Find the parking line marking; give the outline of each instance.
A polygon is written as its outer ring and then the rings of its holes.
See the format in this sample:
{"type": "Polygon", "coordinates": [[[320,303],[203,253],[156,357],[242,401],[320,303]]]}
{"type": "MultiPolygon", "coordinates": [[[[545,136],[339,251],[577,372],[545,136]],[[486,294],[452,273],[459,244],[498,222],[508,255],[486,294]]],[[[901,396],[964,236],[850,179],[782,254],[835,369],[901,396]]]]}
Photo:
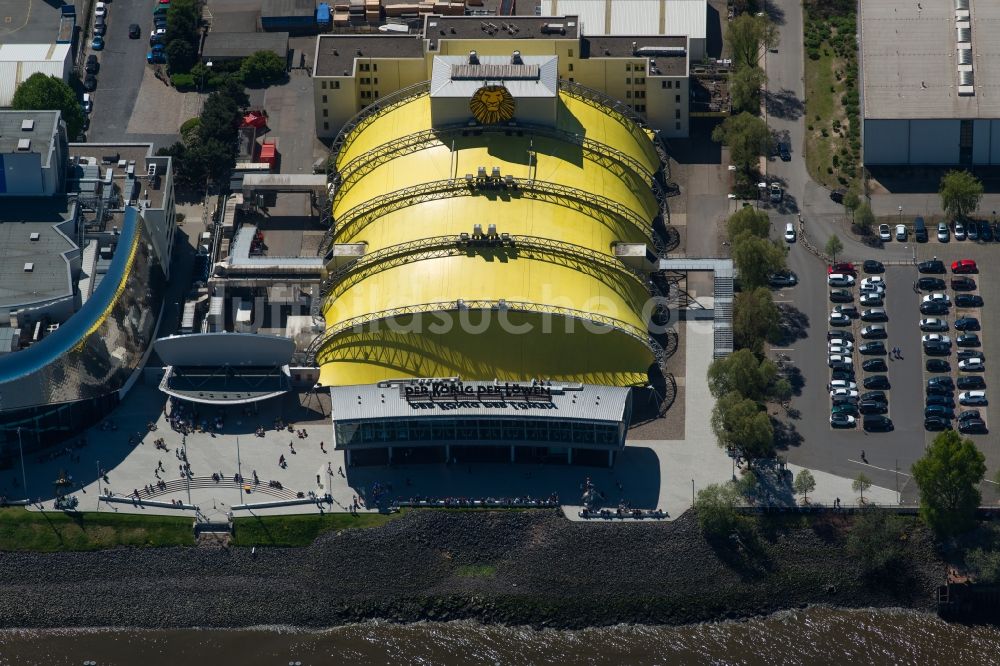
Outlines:
{"type": "Polygon", "coordinates": [[[857,464],[892,473],[897,473],[908,477],[913,476],[901,471],[879,467],[870,464],[865,462],[852,459],[848,459],[848,461],[857,464]]]}

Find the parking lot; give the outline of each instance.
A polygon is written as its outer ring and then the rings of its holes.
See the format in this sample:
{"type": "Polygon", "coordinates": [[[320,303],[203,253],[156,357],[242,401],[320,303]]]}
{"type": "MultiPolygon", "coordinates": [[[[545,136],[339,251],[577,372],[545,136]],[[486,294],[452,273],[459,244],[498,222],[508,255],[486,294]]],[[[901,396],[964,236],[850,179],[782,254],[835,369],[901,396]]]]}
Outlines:
{"type": "MultiPolygon", "coordinates": [[[[797,243],[791,245],[787,264],[798,276],[798,285],[775,290],[775,300],[795,322],[787,327],[784,341],[772,349],[771,358],[785,358],[795,392],[788,409],[772,414],[782,425],[775,440],[788,462],[852,478],[862,471],[877,485],[900,489],[902,501],[916,500],[916,491],[908,474],[911,464],[923,454],[925,445],[937,434],[924,429],[925,389],[928,378],[948,375],[953,381],[966,374],[958,372],[958,348],[954,320],[964,315],[973,315],[981,321],[980,348],[985,361],[984,377],[988,398],[993,386],[1000,386],[991,359],[1000,358],[1000,337],[992,333],[996,295],[1000,292],[1000,271],[990,266],[1000,249],[993,243],[963,241],[935,242],[935,227],[929,227],[929,243],[907,243],[915,261],[938,257],[948,266],[947,274],[933,276],[945,280],[944,292],[954,303],[956,293],[981,294],[985,302],[982,308],[949,307],[944,315],[925,315],[920,312],[921,299],[928,293],[917,290],[918,271],[912,262],[886,262],[884,305],[888,321],[874,325],[886,326],[885,354],[861,355],[859,347],[869,341],[861,336],[861,328],[870,324],[857,318],[844,327],[829,326],[829,315],[837,303],[831,303],[827,266],[797,243]],[[884,391],[893,428],[890,432],[865,432],[859,420],[855,428],[832,428],[830,422],[831,399],[830,392],[831,370],[828,366],[828,331],[849,331],[854,339],[850,355],[860,395],[866,393],[864,378],[877,374],[887,375],[890,388],[884,391]],[[920,319],[937,316],[947,321],[952,353],[937,357],[949,362],[948,372],[930,372],[925,367],[920,319]],[[951,261],[964,258],[977,261],[980,273],[967,276],[975,281],[975,291],[956,292],[952,288],[951,261]],[[867,372],[862,368],[865,360],[882,358],[885,362],[886,372],[867,372]],[[899,347],[901,359],[890,353],[899,347]]],[[[968,434],[987,457],[989,476],[1000,467],[1000,443],[989,434],[968,434]]],[[[968,409],[978,409],[987,428],[1000,427],[1000,416],[994,403],[979,407],[959,406],[960,389],[954,389],[955,416],[968,409]]],[[[859,283],[868,275],[861,269],[863,259],[879,259],[885,253],[874,248],[867,257],[850,257],[859,272],[854,285],[848,288],[853,302],[842,304],[861,310],[859,283]]],[[[988,483],[985,498],[990,500],[992,484],[988,483]]]]}

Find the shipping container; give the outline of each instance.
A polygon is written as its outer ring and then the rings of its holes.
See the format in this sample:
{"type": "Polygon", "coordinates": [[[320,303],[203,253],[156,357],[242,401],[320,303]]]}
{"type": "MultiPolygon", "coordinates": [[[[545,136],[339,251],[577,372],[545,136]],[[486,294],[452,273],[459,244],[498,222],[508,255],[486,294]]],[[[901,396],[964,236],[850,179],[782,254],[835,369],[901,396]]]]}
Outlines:
{"type": "Polygon", "coordinates": [[[57,39],[56,44],[68,44],[72,43],[74,37],[76,24],[76,14],[74,5],[70,4],[61,6],[61,14],[57,39]]]}

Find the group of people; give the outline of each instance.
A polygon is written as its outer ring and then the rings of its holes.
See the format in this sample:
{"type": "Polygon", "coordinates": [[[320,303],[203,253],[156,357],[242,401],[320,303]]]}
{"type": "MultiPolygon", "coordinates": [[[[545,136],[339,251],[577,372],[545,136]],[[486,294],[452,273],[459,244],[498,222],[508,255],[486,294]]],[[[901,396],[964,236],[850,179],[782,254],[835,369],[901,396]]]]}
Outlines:
{"type": "Polygon", "coordinates": [[[422,507],[482,507],[486,506],[507,507],[559,507],[559,501],[558,494],[553,492],[548,498],[533,498],[529,495],[522,497],[494,497],[476,498],[458,497],[432,498],[415,496],[406,501],[400,501],[395,504],[399,506],[422,507]]]}
{"type": "Polygon", "coordinates": [[[578,515],[582,518],[599,518],[610,519],[615,518],[619,519],[628,518],[639,519],[648,518],[661,519],[665,518],[667,514],[659,509],[655,509],[645,510],[633,508],[628,508],[620,506],[614,511],[607,509],[594,510],[586,507],[581,510],[578,515]]]}

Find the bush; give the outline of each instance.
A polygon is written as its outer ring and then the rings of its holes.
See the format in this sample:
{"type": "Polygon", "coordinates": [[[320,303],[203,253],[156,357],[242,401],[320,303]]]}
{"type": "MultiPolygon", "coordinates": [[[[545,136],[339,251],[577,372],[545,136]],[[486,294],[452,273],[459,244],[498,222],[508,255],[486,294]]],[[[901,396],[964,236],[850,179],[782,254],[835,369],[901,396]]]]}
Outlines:
{"type": "Polygon", "coordinates": [[[195,88],[195,82],[194,78],[191,74],[179,73],[175,73],[170,76],[171,84],[176,88],[180,90],[189,90],[195,88]]]}
{"type": "Polygon", "coordinates": [[[729,536],[739,524],[740,518],[736,510],[739,497],[737,489],[731,484],[712,484],[699,491],[694,506],[701,529],[706,536],[716,538],[729,536]]]}
{"type": "Polygon", "coordinates": [[[240,73],[245,84],[252,86],[267,86],[282,80],[285,76],[285,70],[286,62],[276,54],[270,51],[258,51],[242,61],[240,73]]]}

